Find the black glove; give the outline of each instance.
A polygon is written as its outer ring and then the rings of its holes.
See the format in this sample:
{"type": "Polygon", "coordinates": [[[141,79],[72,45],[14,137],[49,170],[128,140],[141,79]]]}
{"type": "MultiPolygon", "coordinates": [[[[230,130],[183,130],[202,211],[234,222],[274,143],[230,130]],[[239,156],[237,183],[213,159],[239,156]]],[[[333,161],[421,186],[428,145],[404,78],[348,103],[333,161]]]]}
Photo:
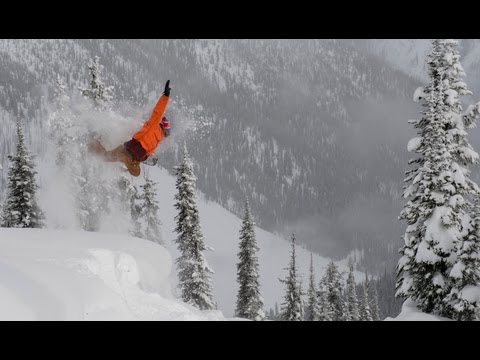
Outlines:
{"type": "Polygon", "coordinates": [[[170,92],[171,88],[169,86],[170,80],[167,80],[166,85],[165,83],[165,88],[163,93],[165,96],[169,96],[170,94],[170,92]]]}

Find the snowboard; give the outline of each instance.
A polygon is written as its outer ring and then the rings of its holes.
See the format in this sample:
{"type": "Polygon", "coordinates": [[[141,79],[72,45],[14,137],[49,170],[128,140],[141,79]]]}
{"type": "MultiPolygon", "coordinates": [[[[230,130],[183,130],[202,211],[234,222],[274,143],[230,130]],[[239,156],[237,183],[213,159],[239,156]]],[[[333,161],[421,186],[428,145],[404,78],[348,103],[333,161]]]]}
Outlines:
{"type": "Polygon", "coordinates": [[[142,162],[144,164],[150,166],[156,166],[158,162],[158,156],[154,154],[151,154],[146,160],[142,162]]]}

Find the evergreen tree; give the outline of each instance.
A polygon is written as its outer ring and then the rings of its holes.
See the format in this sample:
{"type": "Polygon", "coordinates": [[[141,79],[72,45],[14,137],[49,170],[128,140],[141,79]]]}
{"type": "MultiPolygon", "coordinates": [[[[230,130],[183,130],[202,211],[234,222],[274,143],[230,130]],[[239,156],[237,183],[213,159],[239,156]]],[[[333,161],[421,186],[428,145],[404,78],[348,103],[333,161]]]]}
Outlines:
{"type": "Polygon", "coordinates": [[[301,320],[303,321],[305,317],[305,311],[306,305],[304,299],[303,301],[303,297],[305,294],[303,290],[303,285],[302,281],[301,276],[299,276],[298,285],[300,296],[301,312],[302,318],[301,320]]]}
{"type": "Polygon", "coordinates": [[[62,78],[57,76],[54,92],[55,99],[53,112],[49,115],[49,124],[51,128],[51,135],[54,145],[55,143],[56,158],[55,162],[59,167],[64,168],[71,157],[70,151],[72,150],[73,137],[70,132],[73,125],[73,114],[70,110],[68,104],[70,100],[69,96],[66,93],[66,88],[62,78]]]}
{"type": "Polygon", "coordinates": [[[138,190],[137,186],[129,180],[126,175],[122,175],[118,181],[118,185],[120,197],[119,201],[124,211],[130,215],[131,223],[131,227],[129,233],[133,236],[141,238],[144,238],[142,227],[140,220],[142,216],[142,212],[141,197],[138,190]]]}
{"type": "Polygon", "coordinates": [[[364,283],[363,284],[363,295],[362,302],[360,308],[360,320],[363,321],[373,321],[373,320],[369,303],[368,288],[369,284],[368,283],[368,278],[366,274],[366,278],[364,283]]]}
{"type": "Polygon", "coordinates": [[[353,265],[351,263],[349,269],[349,274],[347,279],[346,288],[346,307],[348,311],[349,318],[347,319],[350,321],[356,321],[360,320],[359,310],[359,306],[356,291],[356,286],[353,269],[353,265]]]}
{"type": "Polygon", "coordinates": [[[92,170],[89,159],[85,157],[85,147],[86,138],[85,134],[81,134],[80,128],[75,126],[78,122],[77,116],[71,107],[70,97],[67,94],[65,85],[62,78],[57,75],[56,83],[54,89],[54,102],[52,111],[48,118],[48,123],[50,127],[50,136],[55,147],[56,156],[55,162],[61,172],[58,174],[65,176],[75,200],[76,212],[79,226],[86,231],[95,231],[99,229],[100,225],[100,210],[99,201],[95,201],[95,191],[94,182],[90,179],[95,179],[92,170]]]}
{"type": "MultiPolygon", "coordinates": [[[[118,180],[106,176],[102,168],[98,166],[99,159],[92,160],[91,156],[77,156],[76,161],[79,164],[74,165],[73,176],[76,189],[75,190],[79,222],[83,229],[89,231],[99,231],[103,215],[111,213],[112,201],[116,196],[118,180]]],[[[89,87],[84,89],[80,89],[83,95],[91,100],[96,111],[104,111],[110,109],[112,99],[113,87],[105,85],[102,79],[102,72],[103,68],[99,63],[99,56],[95,57],[88,66],[90,77],[89,87]]],[[[76,134],[76,141],[79,148],[78,154],[84,154],[88,152],[86,148],[94,136],[89,129],[83,129],[83,133],[76,134]]]]}
{"type": "Polygon", "coordinates": [[[79,161],[74,168],[78,169],[78,173],[74,175],[74,179],[76,186],[76,192],[75,197],[77,209],[77,216],[80,227],[86,231],[98,231],[100,228],[100,223],[102,211],[97,195],[96,197],[97,190],[95,184],[91,179],[95,177],[92,174],[92,170],[87,161],[79,161]]]}
{"type": "Polygon", "coordinates": [[[259,249],[257,245],[254,230],[254,223],[251,216],[248,199],[245,204],[245,210],[240,233],[240,250],[238,254],[239,262],[237,265],[237,280],[239,284],[239,290],[237,295],[236,316],[253,320],[263,320],[265,316],[263,309],[263,300],[260,294],[260,290],[258,268],[258,259],[256,254],[259,249]]]}
{"type": "Polygon", "coordinates": [[[347,320],[345,314],[345,305],[344,300],[342,294],[342,276],[334,262],[333,261],[328,264],[326,272],[322,280],[322,288],[324,288],[326,293],[326,300],[330,305],[333,310],[333,321],[340,321],[347,320]]]}
{"type": "Polygon", "coordinates": [[[90,80],[89,87],[80,89],[83,95],[93,101],[94,105],[97,110],[104,110],[110,108],[113,97],[113,86],[106,86],[103,81],[102,76],[103,66],[99,62],[99,57],[95,56],[88,66],[89,71],[91,79],[90,80]]]}
{"type": "Polygon", "coordinates": [[[310,274],[309,281],[309,286],[307,294],[308,297],[306,310],[305,313],[305,321],[318,321],[320,315],[320,311],[319,304],[317,296],[317,291],[315,283],[313,263],[313,254],[311,254],[310,274]]]}
{"type": "Polygon", "coordinates": [[[459,96],[470,94],[461,78],[464,73],[459,61],[456,40],[434,40],[432,52],[428,59],[430,82],[424,89],[417,90],[416,94],[422,100],[424,109],[422,119],[411,121],[418,130],[418,136],[409,142],[409,150],[418,154],[417,158],[409,161],[414,168],[406,172],[406,187],[403,195],[408,201],[400,215],[400,219],[405,220],[408,224],[404,237],[405,244],[401,251],[401,257],[398,264],[397,296],[412,299],[422,311],[448,317],[459,317],[454,314],[463,307],[459,305],[457,296],[465,286],[473,286],[474,279],[463,276],[464,264],[455,266],[456,259],[462,259],[465,249],[478,246],[471,223],[472,205],[468,198],[469,194],[478,194],[479,190],[476,184],[469,179],[468,165],[476,163],[479,157],[467,141],[465,127],[472,127],[478,115],[478,106],[471,108],[463,115],[459,96]]]}
{"type": "Polygon", "coordinates": [[[372,291],[371,298],[371,316],[373,321],[379,321],[380,319],[380,312],[378,302],[378,294],[376,284],[376,282],[372,281],[371,282],[371,293],[372,291]]]}
{"type": "MultiPolygon", "coordinates": [[[[396,317],[400,313],[402,304],[401,298],[395,297],[395,291],[396,275],[394,269],[390,270],[390,269],[385,268],[383,273],[378,279],[376,283],[377,285],[379,304],[379,313],[382,314],[382,318],[389,317],[396,317]]],[[[357,287],[357,294],[362,292],[359,292],[357,287]]]]}
{"type": "Polygon", "coordinates": [[[323,288],[323,284],[321,284],[320,289],[317,296],[318,300],[319,310],[319,315],[318,320],[321,321],[333,321],[335,316],[335,310],[332,305],[328,299],[328,293],[325,288],[324,290],[323,288]]]}
{"type": "Polygon", "coordinates": [[[451,314],[452,319],[461,320],[471,320],[480,319],[480,299],[471,296],[472,291],[480,293],[480,231],[478,200],[480,191],[476,183],[471,180],[468,166],[478,163],[479,156],[468,142],[466,128],[474,128],[479,117],[480,103],[470,105],[464,114],[459,96],[472,95],[462,78],[466,75],[460,63],[460,58],[457,41],[451,39],[439,40],[439,45],[442,55],[440,65],[443,69],[444,81],[446,88],[444,99],[451,118],[447,130],[453,139],[454,147],[453,152],[454,184],[461,197],[459,202],[461,207],[459,226],[461,230],[461,238],[455,245],[456,260],[450,272],[451,289],[445,300],[448,311],[443,311],[443,315],[451,314]],[[474,195],[474,202],[468,201],[467,195],[474,195]],[[468,216],[464,214],[468,211],[468,216]]]}
{"type": "Polygon", "coordinates": [[[141,204],[142,214],[146,224],[145,229],[145,239],[155,242],[159,244],[163,244],[160,227],[161,227],[161,223],[158,212],[159,208],[158,206],[157,195],[155,188],[158,184],[154,182],[148,177],[145,180],[145,184],[141,186],[143,192],[141,198],[142,203],[141,204]]]}
{"type": "Polygon", "coordinates": [[[284,303],[282,303],[282,307],[281,311],[282,315],[282,319],[288,321],[302,321],[303,317],[302,301],[301,298],[302,294],[297,274],[298,272],[296,264],[295,245],[295,236],[296,235],[292,234],[292,249],[290,262],[289,267],[285,269],[289,271],[286,279],[280,279],[280,281],[286,285],[286,292],[284,298],[284,303]]]}
{"type": "Polygon", "coordinates": [[[214,309],[215,306],[211,289],[209,273],[213,273],[204,256],[203,251],[207,250],[200,227],[199,215],[196,203],[195,188],[195,184],[196,178],[193,171],[193,165],[191,161],[186,147],[184,147],[184,152],[183,159],[180,165],[175,167],[176,175],[176,185],[177,193],[175,197],[176,202],[174,207],[178,210],[178,214],[175,218],[176,222],[176,226],[175,231],[179,234],[175,241],[179,249],[180,255],[176,261],[178,270],[179,284],[182,294],[182,300],[195,306],[202,310],[214,309]]]}
{"type": "Polygon", "coordinates": [[[474,295],[475,293],[480,294],[480,207],[478,198],[472,214],[471,227],[466,237],[461,240],[457,245],[456,251],[457,255],[457,260],[450,273],[452,280],[452,287],[448,295],[445,300],[449,305],[451,309],[453,319],[467,321],[480,320],[480,301],[479,297],[474,295]]]}
{"type": "Polygon", "coordinates": [[[38,187],[35,180],[36,170],[30,154],[25,145],[23,131],[19,120],[17,120],[17,136],[18,138],[16,152],[15,156],[9,155],[8,157],[11,162],[11,166],[8,171],[8,193],[5,204],[3,208],[2,223],[2,227],[27,228],[43,228],[44,215],[37,203],[36,194],[38,187]]]}
{"type": "Polygon", "coordinates": [[[275,320],[275,316],[274,311],[272,308],[270,308],[268,318],[270,320],[275,320]]]}

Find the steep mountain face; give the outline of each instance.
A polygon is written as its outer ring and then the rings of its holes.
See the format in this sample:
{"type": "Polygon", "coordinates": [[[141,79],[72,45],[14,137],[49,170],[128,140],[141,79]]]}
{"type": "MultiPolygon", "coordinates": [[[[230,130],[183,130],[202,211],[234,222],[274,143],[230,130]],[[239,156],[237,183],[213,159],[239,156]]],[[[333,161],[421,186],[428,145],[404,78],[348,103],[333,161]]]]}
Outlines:
{"type": "Polygon", "coordinates": [[[0,164],[7,165],[5,156],[14,146],[14,116],[23,116],[29,125],[27,136],[35,152],[42,153],[42,142],[46,141],[44,108],[51,94],[51,87],[58,73],[71,89],[87,83],[87,61],[97,54],[105,68],[106,82],[115,86],[117,100],[129,102],[147,109],[161,92],[165,79],[171,79],[176,103],[169,109],[174,133],[185,125],[184,114],[196,119],[207,119],[207,125],[187,131],[170,146],[160,150],[162,164],[171,170],[178,160],[178,146],[186,140],[195,161],[199,187],[207,196],[239,214],[244,197],[249,197],[258,224],[266,229],[281,232],[297,232],[297,238],[311,249],[328,256],[341,256],[355,248],[363,250],[363,260],[369,268],[383,270],[385,259],[395,261],[403,226],[396,219],[403,203],[400,197],[404,169],[407,163],[406,142],[413,133],[406,121],[419,113],[411,99],[413,91],[420,83],[413,73],[406,74],[403,68],[384,61],[363,44],[345,40],[17,40],[0,40],[0,114],[2,118],[0,164]]]}

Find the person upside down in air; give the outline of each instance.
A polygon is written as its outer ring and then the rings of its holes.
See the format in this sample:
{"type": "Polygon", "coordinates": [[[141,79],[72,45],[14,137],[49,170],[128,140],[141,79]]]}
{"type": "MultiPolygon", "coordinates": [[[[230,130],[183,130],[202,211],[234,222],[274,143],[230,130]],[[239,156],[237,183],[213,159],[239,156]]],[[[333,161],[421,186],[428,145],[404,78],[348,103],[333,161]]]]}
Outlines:
{"type": "Polygon", "coordinates": [[[89,150],[109,162],[123,162],[131,175],[136,177],[141,174],[140,163],[149,160],[147,163],[155,164],[157,160],[156,156],[153,154],[159,143],[166,137],[170,135],[171,129],[169,121],[163,115],[168,104],[171,89],[169,86],[170,80],[167,80],[163,93],[156,104],[150,117],[144,124],[142,128],[133,135],[132,139],[119,146],[111,151],[107,151],[100,142],[96,140],[89,145],[89,150]]]}

